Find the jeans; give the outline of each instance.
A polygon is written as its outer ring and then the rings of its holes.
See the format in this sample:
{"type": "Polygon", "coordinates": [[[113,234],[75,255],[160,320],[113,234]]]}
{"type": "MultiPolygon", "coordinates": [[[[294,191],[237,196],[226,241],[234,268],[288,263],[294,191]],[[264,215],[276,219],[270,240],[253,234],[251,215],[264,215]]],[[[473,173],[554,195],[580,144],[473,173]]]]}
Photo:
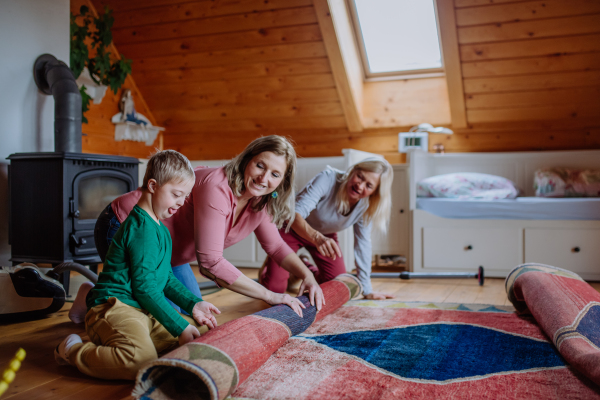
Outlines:
{"type": "MultiPolygon", "coordinates": [[[[97,220],[94,231],[94,236],[96,248],[103,263],[105,262],[108,249],[113,238],[121,225],[113,211],[110,203],[101,213],[97,220]]],[[[173,272],[176,278],[189,290],[196,296],[202,298],[201,293],[196,279],[189,263],[173,267],[173,272]]],[[[187,315],[189,314],[183,310],[168,299],[167,300],[177,311],[187,315]]]]}
{"type": "MultiPolygon", "coordinates": [[[[172,268],[173,273],[178,280],[189,290],[197,297],[202,298],[201,294],[196,277],[194,275],[192,268],[189,263],[181,265],[172,268]]],[[[167,300],[174,308],[174,309],[183,314],[188,315],[188,313],[172,302],[168,298],[167,300]]]]}

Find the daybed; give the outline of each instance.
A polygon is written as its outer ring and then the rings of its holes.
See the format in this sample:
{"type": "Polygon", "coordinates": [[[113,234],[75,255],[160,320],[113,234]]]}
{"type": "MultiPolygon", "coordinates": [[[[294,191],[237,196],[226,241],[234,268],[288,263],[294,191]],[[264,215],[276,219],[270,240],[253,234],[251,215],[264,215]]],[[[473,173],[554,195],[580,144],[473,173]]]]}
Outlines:
{"type": "Polygon", "coordinates": [[[414,272],[475,271],[478,266],[483,266],[488,277],[504,277],[518,264],[533,262],[560,266],[575,272],[587,280],[600,280],[600,198],[544,198],[534,197],[533,180],[535,171],[540,168],[563,167],[585,169],[600,169],[600,151],[588,151],[522,152],[518,153],[462,153],[436,154],[417,151],[409,153],[410,204],[412,232],[411,255],[411,267],[414,272]],[[523,197],[511,200],[467,200],[440,198],[418,198],[416,192],[417,182],[431,176],[460,172],[476,172],[500,176],[512,180],[523,192],[523,197]]]}

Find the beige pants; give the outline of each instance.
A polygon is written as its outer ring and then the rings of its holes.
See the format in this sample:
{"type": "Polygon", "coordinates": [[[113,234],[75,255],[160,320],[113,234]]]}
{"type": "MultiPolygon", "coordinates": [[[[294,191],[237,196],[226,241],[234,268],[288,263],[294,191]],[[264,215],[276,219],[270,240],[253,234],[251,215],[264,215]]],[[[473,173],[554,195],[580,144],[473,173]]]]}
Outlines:
{"type": "MultiPolygon", "coordinates": [[[[145,311],[125,304],[113,297],[109,299],[107,303],[96,306],[89,310],[85,318],[86,330],[90,338],[91,342],[76,345],[69,351],[69,358],[72,364],[85,374],[104,379],[135,379],[137,372],[144,364],[157,358],[159,353],[175,348],[178,344],[178,338],[173,337],[157,320],[145,311]]],[[[180,315],[193,326],[199,326],[190,316],[180,315]]],[[[201,333],[205,332],[208,328],[202,326],[201,333]]]]}

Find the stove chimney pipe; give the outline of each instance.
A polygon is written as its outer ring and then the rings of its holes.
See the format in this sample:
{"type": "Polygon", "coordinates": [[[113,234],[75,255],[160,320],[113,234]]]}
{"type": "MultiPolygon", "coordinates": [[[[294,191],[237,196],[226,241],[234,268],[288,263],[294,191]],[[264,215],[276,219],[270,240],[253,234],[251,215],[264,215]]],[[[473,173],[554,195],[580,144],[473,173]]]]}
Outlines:
{"type": "Polygon", "coordinates": [[[43,54],[37,58],[34,64],[34,79],[39,90],[46,95],[53,95],[55,102],[55,152],[65,152],[82,153],[82,101],[78,86],[71,70],[64,62],[58,60],[53,56],[49,54],[43,54]]]}

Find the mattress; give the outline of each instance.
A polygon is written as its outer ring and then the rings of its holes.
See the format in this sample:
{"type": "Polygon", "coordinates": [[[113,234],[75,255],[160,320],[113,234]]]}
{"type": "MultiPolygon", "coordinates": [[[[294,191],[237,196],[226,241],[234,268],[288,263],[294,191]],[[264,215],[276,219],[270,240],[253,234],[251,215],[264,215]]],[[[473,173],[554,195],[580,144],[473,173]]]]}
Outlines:
{"type": "Polygon", "coordinates": [[[528,197],[519,197],[515,199],[490,200],[439,198],[417,198],[417,208],[438,216],[446,218],[473,219],[508,219],[531,220],[600,220],[600,198],[550,198],[528,197]]]}

